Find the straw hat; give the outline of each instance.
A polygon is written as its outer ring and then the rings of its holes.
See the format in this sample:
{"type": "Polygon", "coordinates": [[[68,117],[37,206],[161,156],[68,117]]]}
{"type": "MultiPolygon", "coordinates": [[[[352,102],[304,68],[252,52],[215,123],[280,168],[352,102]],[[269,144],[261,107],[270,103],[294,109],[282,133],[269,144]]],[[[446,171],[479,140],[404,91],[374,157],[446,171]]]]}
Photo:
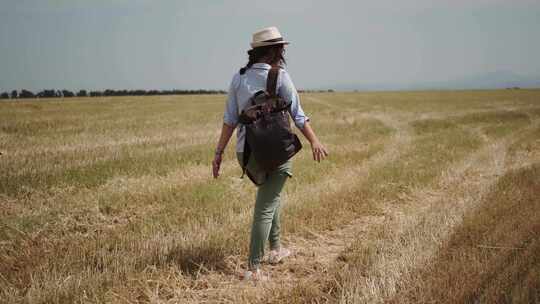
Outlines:
{"type": "Polygon", "coordinates": [[[265,46],[280,44],[289,44],[289,42],[284,40],[282,36],[276,27],[272,26],[273,27],[268,27],[260,30],[254,33],[252,37],[252,41],[250,44],[252,48],[255,48],[265,46]]]}

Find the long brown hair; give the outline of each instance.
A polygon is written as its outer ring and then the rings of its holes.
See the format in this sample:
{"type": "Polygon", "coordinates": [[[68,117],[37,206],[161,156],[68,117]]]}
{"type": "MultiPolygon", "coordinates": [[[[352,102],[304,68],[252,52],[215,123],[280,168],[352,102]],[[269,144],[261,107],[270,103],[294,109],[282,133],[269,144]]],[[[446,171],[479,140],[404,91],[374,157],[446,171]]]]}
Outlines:
{"type": "Polygon", "coordinates": [[[266,46],[254,48],[247,52],[249,56],[248,62],[245,67],[241,68],[239,72],[240,74],[244,74],[246,70],[250,68],[254,63],[262,62],[263,57],[265,59],[264,62],[273,65],[282,65],[286,64],[284,56],[284,44],[278,44],[276,45],[266,46]]]}

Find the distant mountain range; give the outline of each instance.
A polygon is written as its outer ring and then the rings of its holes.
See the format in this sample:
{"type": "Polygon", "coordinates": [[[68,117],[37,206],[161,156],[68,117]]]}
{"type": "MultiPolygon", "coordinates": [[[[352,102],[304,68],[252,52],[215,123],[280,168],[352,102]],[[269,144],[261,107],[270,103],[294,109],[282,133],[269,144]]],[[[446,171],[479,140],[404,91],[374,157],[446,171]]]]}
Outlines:
{"type": "Polygon", "coordinates": [[[439,89],[443,90],[464,89],[499,89],[519,87],[520,88],[540,88],[540,76],[525,76],[519,75],[510,71],[496,71],[447,81],[422,82],[414,83],[369,83],[347,84],[337,85],[334,89],[347,91],[356,90],[435,90],[439,89]]]}

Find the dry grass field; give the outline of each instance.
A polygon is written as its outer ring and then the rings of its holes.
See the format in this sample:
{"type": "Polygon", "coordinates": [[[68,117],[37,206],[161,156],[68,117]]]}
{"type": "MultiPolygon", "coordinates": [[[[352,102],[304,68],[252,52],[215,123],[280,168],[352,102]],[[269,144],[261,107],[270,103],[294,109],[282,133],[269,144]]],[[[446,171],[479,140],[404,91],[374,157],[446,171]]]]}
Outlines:
{"type": "Polygon", "coordinates": [[[180,96],[89,98],[62,100],[0,102],[0,303],[446,303],[540,303],[540,90],[502,90],[498,91],[332,93],[301,95],[302,104],[321,140],[331,153],[322,164],[311,161],[308,142],[294,161],[294,176],[286,186],[282,214],[284,243],[295,252],[286,263],[264,266],[272,280],[255,285],[238,280],[245,263],[255,188],[247,178],[243,180],[234,155],[234,140],[228,147],[220,179],[211,178],[211,162],[222,121],[225,96],[180,96]]]}

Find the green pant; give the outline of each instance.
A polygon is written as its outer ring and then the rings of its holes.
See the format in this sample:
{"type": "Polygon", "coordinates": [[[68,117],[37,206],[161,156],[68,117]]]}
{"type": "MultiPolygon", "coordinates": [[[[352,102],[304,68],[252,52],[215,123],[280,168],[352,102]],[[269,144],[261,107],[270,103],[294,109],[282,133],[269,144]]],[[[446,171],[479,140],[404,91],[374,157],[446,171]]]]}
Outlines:
{"type": "MultiPolygon", "coordinates": [[[[258,268],[264,255],[265,243],[268,239],[270,246],[270,250],[279,249],[280,245],[280,195],[287,178],[292,176],[291,172],[292,164],[291,159],[275,170],[269,173],[262,185],[258,186],[251,233],[250,247],[250,251],[248,263],[250,269],[258,268]]],[[[248,170],[256,174],[260,172],[254,160],[251,157],[248,163],[248,170]]],[[[237,153],[238,160],[241,164],[242,157],[242,153],[237,153]]]]}

